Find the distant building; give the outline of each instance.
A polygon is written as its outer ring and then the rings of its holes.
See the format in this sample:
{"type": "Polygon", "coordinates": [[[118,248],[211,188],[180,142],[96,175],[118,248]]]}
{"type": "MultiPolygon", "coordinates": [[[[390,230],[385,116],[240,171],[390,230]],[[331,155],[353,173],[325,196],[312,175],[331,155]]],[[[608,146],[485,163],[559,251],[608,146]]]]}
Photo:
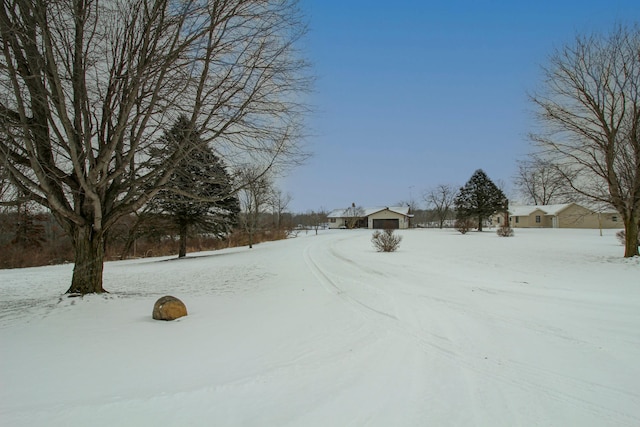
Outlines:
{"type": "MultiPolygon", "coordinates": [[[[576,203],[566,203],[568,204],[513,206],[509,208],[509,225],[513,228],[575,228],[610,229],[623,228],[624,226],[619,213],[611,209],[591,209],[576,203]]],[[[504,220],[504,214],[498,213],[492,217],[493,223],[499,226],[503,224],[504,220]]]]}
{"type": "Polygon", "coordinates": [[[329,225],[329,229],[346,228],[391,229],[405,229],[409,228],[410,219],[413,215],[409,214],[409,206],[396,207],[357,208],[337,209],[328,214],[329,225]]]}

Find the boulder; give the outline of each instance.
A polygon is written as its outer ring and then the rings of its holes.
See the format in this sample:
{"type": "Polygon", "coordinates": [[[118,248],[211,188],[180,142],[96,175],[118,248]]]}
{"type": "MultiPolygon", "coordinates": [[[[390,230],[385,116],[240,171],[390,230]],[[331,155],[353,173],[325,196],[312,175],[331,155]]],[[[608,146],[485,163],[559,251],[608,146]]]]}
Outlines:
{"type": "Polygon", "coordinates": [[[187,310],[185,304],[177,298],[172,296],[164,296],[157,300],[154,306],[152,315],[153,319],[170,321],[187,315],[187,310]]]}

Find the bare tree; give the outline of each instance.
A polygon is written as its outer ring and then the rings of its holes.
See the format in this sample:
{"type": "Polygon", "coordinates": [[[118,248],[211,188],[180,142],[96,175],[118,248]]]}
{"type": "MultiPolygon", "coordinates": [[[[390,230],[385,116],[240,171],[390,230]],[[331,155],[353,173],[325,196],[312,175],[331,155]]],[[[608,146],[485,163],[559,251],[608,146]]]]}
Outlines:
{"type": "Polygon", "coordinates": [[[268,201],[270,206],[272,215],[275,217],[274,225],[277,230],[282,230],[282,218],[293,198],[290,193],[283,193],[279,188],[273,188],[271,194],[268,201]]]}
{"type": "Polygon", "coordinates": [[[640,27],[631,28],[620,26],[608,35],[578,36],[573,44],[557,49],[550,58],[548,66],[543,69],[545,80],[544,91],[532,96],[532,100],[539,109],[538,118],[545,129],[533,135],[533,140],[541,147],[543,157],[550,159],[568,184],[575,192],[594,201],[608,203],[620,212],[626,229],[625,258],[638,255],[637,233],[640,212],[640,27]]]}
{"type": "Polygon", "coordinates": [[[239,192],[239,198],[242,214],[240,217],[241,224],[249,236],[249,248],[253,247],[255,233],[259,227],[260,216],[264,212],[266,208],[273,190],[271,178],[262,172],[262,168],[254,166],[242,169],[238,174],[238,180],[241,184],[242,188],[239,192]]]}
{"type": "Polygon", "coordinates": [[[306,110],[299,95],[309,87],[307,68],[296,47],[305,29],[295,0],[250,0],[208,1],[128,0],[92,1],[4,0],[0,8],[0,88],[0,162],[7,170],[14,185],[33,200],[50,209],[74,242],[75,265],[69,293],[103,292],[102,280],[105,234],[118,219],[143,207],[167,182],[177,164],[188,154],[188,149],[181,146],[158,159],[152,155],[165,149],[161,136],[181,113],[188,117],[194,130],[231,166],[259,162],[269,169],[294,163],[302,156],[298,143],[306,110]]]}
{"type": "Polygon", "coordinates": [[[445,221],[451,217],[452,209],[457,191],[455,186],[447,184],[440,184],[433,188],[426,191],[423,196],[427,206],[431,208],[439,224],[439,228],[442,229],[445,221]]]}
{"type": "Polygon", "coordinates": [[[363,218],[365,213],[364,209],[360,206],[356,206],[353,202],[352,205],[344,211],[345,225],[348,229],[353,229],[357,227],[363,218]]]}
{"type": "Polygon", "coordinates": [[[533,156],[530,159],[518,162],[518,170],[514,182],[520,193],[528,203],[532,203],[535,205],[547,205],[569,201],[571,197],[564,178],[550,161],[533,156]]]}
{"type": "Polygon", "coordinates": [[[321,207],[318,211],[312,211],[308,214],[311,227],[315,230],[315,234],[317,235],[319,230],[327,221],[327,216],[328,214],[325,209],[321,207]]]}

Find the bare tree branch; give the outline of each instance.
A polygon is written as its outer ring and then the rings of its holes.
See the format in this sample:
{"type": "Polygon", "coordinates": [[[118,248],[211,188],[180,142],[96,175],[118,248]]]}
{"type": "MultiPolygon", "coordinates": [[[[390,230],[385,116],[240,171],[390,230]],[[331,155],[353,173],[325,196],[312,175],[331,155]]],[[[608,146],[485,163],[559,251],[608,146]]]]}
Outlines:
{"type": "Polygon", "coordinates": [[[0,9],[0,160],[18,188],[31,199],[50,209],[76,244],[76,267],[70,292],[102,292],[102,251],[104,234],[121,217],[140,210],[164,186],[189,150],[180,148],[157,159],[153,154],[164,151],[162,135],[180,115],[186,115],[204,142],[234,170],[248,164],[260,164],[268,171],[279,171],[298,164],[305,158],[300,142],[304,134],[303,119],[308,110],[303,99],[311,83],[306,64],[296,47],[305,30],[296,0],[169,1],[165,0],[59,0],[3,0],[0,9]]]}
{"type": "Polygon", "coordinates": [[[452,210],[457,192],[457,187],[447,184],[440,184],[433,188],[428,190],[424,193],[423,197],[428,206],[432,209],[438,221],[440,230],[442,229],[446,220],[451,216],[452,210]]]}
{"type": "Polygon", "coordinates": [[[640,30],[637,26],[630,28],[620,26],[606,36],[577,37],[575,43],[559,49],[550,57],[549,64],[543,71],[545,78],[544,91],[532,96],[532,101],[538,108],[538,120],[545,127],[531,137],[540,149],[540,156],[551,161],[555,169],[574,192],[588,199],[609,204],[619,211],[623,218],[628,239],[625,249],[625,256],[638,256],[638,247],[636,239],[640,217],[640,30]]]}

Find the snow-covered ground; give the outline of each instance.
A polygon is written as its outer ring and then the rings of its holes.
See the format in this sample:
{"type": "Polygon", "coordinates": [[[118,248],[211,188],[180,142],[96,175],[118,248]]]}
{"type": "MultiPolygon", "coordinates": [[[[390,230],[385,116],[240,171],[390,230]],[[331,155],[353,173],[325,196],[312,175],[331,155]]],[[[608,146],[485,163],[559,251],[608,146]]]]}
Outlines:
{"type": "Polygon", "coordinates": [[[408,230],[400,233],[405,237],[397,253],[376,253],[370,243],[371,231],[335,230],[244,248],[194,254],[184,259],[150,259],[106,263],[103,282],[111,295],[67,298],[61,296],[70,283],[72,265],[0,271],[0,425],[13,426],[596,426],[640,426],[640,259],[622,259],[623,249],[609,230],[601,238],[597,230],[517,230],[514,238],[498,238],[494,232],[459,234],[451,230],[408,230]],[[153,321],[150,314],[156,298],[168,294],[177,296],[186,303],[190,315],[175,322],[153,321]]]}

